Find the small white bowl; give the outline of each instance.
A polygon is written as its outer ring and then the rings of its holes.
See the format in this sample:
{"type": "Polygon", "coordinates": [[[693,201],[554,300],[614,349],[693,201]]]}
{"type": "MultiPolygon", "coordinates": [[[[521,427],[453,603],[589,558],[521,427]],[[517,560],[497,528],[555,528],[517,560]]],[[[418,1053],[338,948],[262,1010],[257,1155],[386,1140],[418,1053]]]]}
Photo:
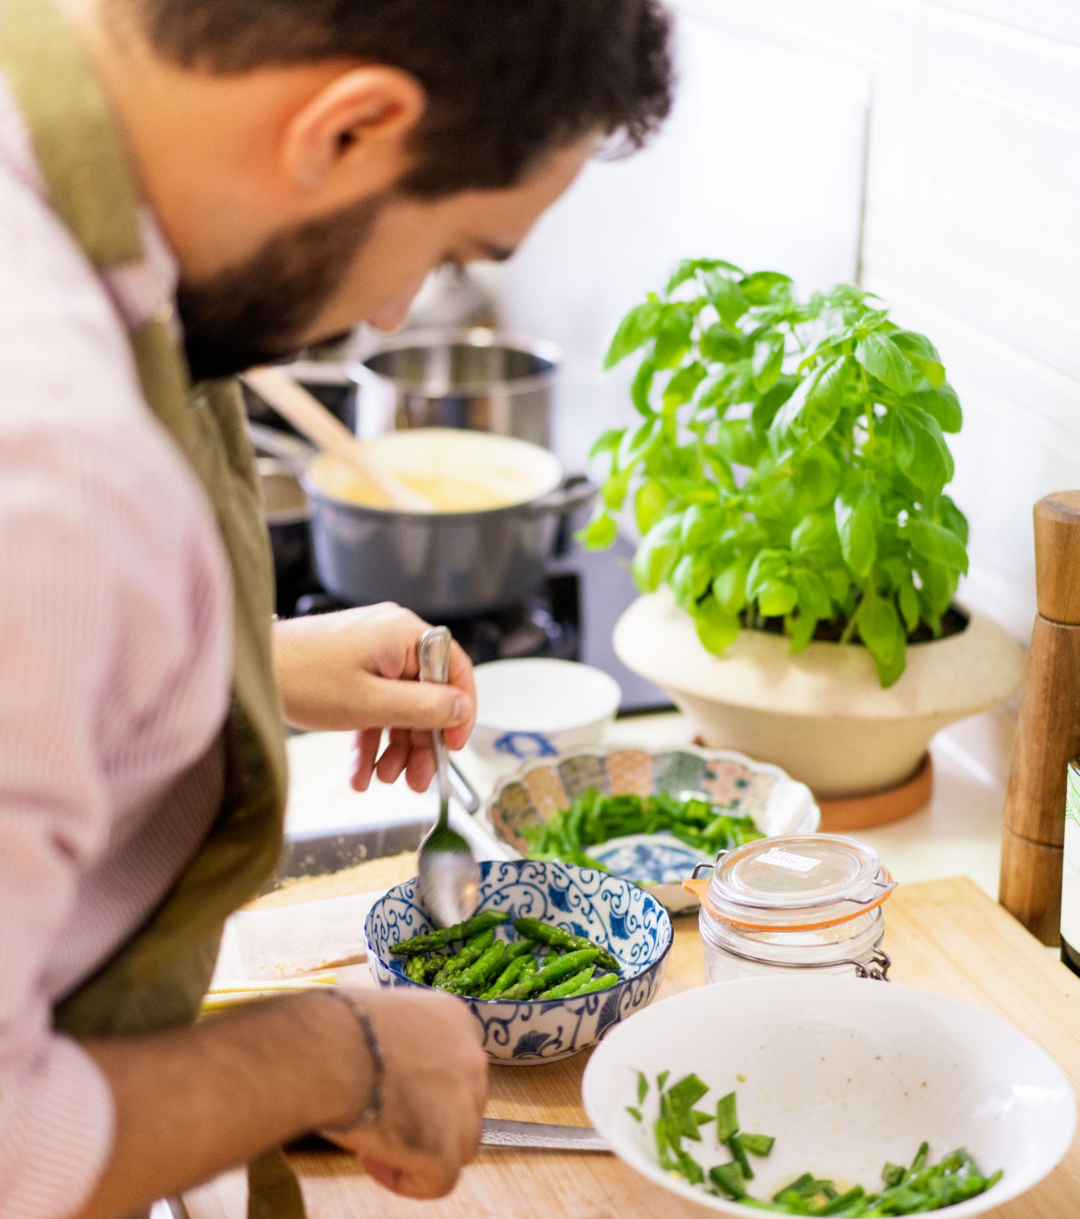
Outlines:
{"type": "Polygon", "coordinates": [[[484,760],[501,769],[513,767],[523,760],[556,756],[582,746],[597,745],[613,721],[621,699],[621,689],[615,680],[597,668],[579,663],[547,658],[528,658],[497,661],[480,665],[474,670],[477,692],[477,722],[469,744],[484,760]]]}
{"type": "MultiPolygon", "coordinates": [[[[1034,1186],[1064,1157],[1076,1129],[1076,1103],[1067,1079],[1053,1059],[1018,1030],[983,1011],[930,992],[873,981],[822,977],[753,979],[686,992],[647,1009],[613,1031],[592,1056],[584,1074],[583,1099],[590,1121],[620,1157],[643,1175],[687,1199],[743,1219],[755,1212],[660,1169],[653,1140],[657,1073],[670,1070],[669,1084],[693,1071],[712,1089],[697,1106],[707,1112],[723,1094],[735,1089],[741,1128],[776,1137],[771,1156],[752,1160],[755,1175],[748,1192],[765,1199],[804,1172],[879,1191],[884,1162],[910,1163],[924,1139],[933,1163],[960,1146],[968,1150],[987,1176],[1003,1168],[1003,1178],[984,1194],[941,1211],[951,1219],[964,1219],[996,1208],[1034,1186]],[[651,1081],[638,1124],[625,1106],[638,1104],[635,1085],[639,1069],[651,1081]]],[[[706,1170],[731,1158],[706,1125],[700,1143],[683,1143],[706,1170]]]]}

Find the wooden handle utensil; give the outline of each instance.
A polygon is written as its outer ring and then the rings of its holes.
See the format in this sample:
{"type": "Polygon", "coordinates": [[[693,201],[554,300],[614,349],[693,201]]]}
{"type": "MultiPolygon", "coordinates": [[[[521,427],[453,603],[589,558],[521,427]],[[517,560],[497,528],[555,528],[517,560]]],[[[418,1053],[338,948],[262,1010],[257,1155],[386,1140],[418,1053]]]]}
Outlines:
{"type": "Polygon", "coordinates": [[[277,411],[317,448],[346,462],[385,496],[391,508],[411,512],[432,512],[437,510],[432,502],[402,483],[372,460],[367,449],[323,404],[283,371],[272,366],[248,370],[242,378],[247,385],[277,411]]]}
{"type": "Polygon", "coordinates": [[[1080,753],[1080,491],[1048,495],[1034,506],[1037,605],[1014,754],[1006,793],[999,900],[1046,945],[1059,943],[1066,774],[1069,760],[1080,753]]]}

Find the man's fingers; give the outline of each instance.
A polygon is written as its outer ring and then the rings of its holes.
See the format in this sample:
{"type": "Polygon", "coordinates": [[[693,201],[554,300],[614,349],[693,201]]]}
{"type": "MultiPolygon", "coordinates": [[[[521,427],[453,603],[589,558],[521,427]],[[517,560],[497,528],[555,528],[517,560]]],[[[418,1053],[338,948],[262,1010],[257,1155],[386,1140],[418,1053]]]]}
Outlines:
{"type": "Polygon", "coordinates": [[[392,729],[389,735],[389,741],[375,767],[375,772],[382,783],[393,784],[404,771],[408,762],[410,745],[410,732],[402,729],[392,729]]]}
{"type": "Polygon", "coordinates": [[[397,681],[368,675],[356,700],[364,722],[396,728],[419,729],[447,728],[453,726],[470,724],[474,714],[474,698],[455,686],[411,681],[397,681]]]}
{"type": "Polygon", "coordinates": [[[410,749],[406,772],[406,780],[411,789],[418,792],[426,791],[434,778],[436,770],[436,762],[432,737],[430,733],[415,731],[410,734],[410,749]]]}
{"type": "Polygon", "coordinates": [[[354,760],[351,784],[354,791],[363,792],[368,789],[376,764],[382,733],[381,728],[372,728],[357,732],[355,739],[354,760]]]}

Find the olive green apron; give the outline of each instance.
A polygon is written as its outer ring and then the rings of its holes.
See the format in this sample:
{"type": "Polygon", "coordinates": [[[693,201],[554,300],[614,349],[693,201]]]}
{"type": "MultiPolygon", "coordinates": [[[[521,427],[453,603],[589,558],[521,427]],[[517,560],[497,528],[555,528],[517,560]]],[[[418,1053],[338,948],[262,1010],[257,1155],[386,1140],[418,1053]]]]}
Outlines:
{"type": "MultiPolygon", "coordinates": [[[[286,764],[281,710],[271,665],[270,635],[274,597],[272,560],[259,506],[256,476],[237,387],[224,381],[201,385],[192,393],[185,363],[166,317],[158,317],[130,332],[131,349],[146,402],[198,477],[211,501],[231,564],[235,604],[232,702],[225,732],[228,759],[225,799],[206,840],[149,919],[96,974],[61,1002],[55,1012],[56,1027],[79,1037],[130,1036],[193,1021],[211,977],[225,917],[257,893],[272,873],[280,853],[286,786],[286,764]]],[[[134,174],[104,95],[76,37],[50,0],[0,0],[0,66],[26,122],[51,205],[98,272],[144,258],[138,225],[139,199],[134,174]]],[[[289,1219],[303,1214],[299,1189],[280,1152],[270,1152],[251,1165],[250,1219],[289,1219]]]]}

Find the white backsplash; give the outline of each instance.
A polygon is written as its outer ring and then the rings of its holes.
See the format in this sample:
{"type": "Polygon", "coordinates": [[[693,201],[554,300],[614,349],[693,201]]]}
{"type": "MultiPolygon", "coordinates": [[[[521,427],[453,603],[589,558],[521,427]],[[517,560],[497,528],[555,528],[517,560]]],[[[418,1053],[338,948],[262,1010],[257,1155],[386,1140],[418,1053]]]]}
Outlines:
{"type": "Polygon", "coordinates": [[[541,224],[505,277],[507,319],[521,330],[554,338],[567,350],[566,374],[558,402],[557,445],[567,464],[577,465],[597,432],[629,419],[624,374],[599,380],[595,369],[613,323],[680,255],[707,255],[787,271],[809,288],[854,275],[893,304],[897,320],[931,334],[966,408],[965,429],[953,442],[958,464],[954,495],[972,522],[972,569],[963,594],[1026,641],[1035,607],[1031,507],[1050,491],[1080,487],[1080,4],[1076,0],[680,0],[682,83],[677,113],[654,147],[625,164],[595,165],[541,224]]]}

